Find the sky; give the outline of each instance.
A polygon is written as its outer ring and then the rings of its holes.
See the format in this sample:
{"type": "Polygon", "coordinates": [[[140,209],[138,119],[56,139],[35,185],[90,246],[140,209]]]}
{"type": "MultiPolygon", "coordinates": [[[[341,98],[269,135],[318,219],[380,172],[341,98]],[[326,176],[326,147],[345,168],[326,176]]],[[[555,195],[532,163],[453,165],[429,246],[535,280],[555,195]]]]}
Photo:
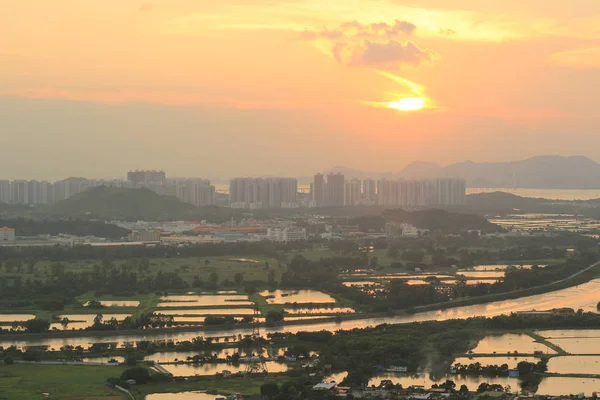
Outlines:
{"type": "Polygon", "coordinates": [[[600,143],[600,116],[597,92],[600,87],[600,0],[207,0],[0,0],[0,178],[53,180],[71,176],[98,178],[123,177],[129,169],[163,169],[171,176],[219,177],[273,175],[305,176],[339,165],[372,171],[398,171],[413,160],[425,160],[445,164],[461,161],[507,161],[545,154],[596,156],[600,143]]]}

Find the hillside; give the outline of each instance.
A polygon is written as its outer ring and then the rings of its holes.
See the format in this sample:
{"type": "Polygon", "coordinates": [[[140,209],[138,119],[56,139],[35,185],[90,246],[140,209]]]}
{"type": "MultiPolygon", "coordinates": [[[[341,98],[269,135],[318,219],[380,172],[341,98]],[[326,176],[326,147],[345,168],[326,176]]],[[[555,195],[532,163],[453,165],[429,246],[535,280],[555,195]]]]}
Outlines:
{"type": "Polygon", "coordinates": [[[408,211],[401,209],[395,209],[391,210],[385,210],[381,216],[364,216],[350,220],[348,224],[357,224],[364,231],[372,230],[379,231],[385,227],[386,222],[408,223],[418,228],[447,233],[456,233],[474,230],[480,230],[484,232],[496,232],[502,230],[499,226],[489,222],[483,217],[478,215],[472,214],[454,212],[438,209],[431,209],[412,211],[408,211]]]}
{"type": "Polygon", "coordinates": [[[47,234],[51,235],[66,234],[78,236],[96,236],[111,239],[120,239],[128,234],[128,230],[112,224],[106,224],[100,221],[85,221],[80,219],[42,220],[37,220],[21,218],[7,219],[0,219],[0,227],[5,226],[13,228],[18,236],[34,236],[47,234]]]}
{"type": "Polygon", "coordinates": [[[384,218],[388,221],[401,222],[410,224],[418,228],[449,233],[462,232],[472,230],[480,230],[483,232],[496,232],[502,229],[498,226],[488,221],[484,218],[478,215],[472,214],[451,212],[446,210],[438,209],[419,210],[411,212],[399,209],[384,211],[384,218]]]}
{"type": "Polygon", "coordinates": [[[495,192],[491,193],[486,193],[472,194],[467,196],[467,204],[460,209],[476,213],[502,215],[512,213],[537,213],[560,214],[576,214],[596,218],[600,216],[600,199],[581,201],[551,200],[540,198],[527,198],[503,192],[495,192]]]}
{"type": "Polygon", "coordinates": [[[391,179],[420,179],[442,177],[457,177],[465,179],[468,187],[478,188],[510,188],[514,187],[523,188],[572,189],[600,189],[600,164],[584,156],[539,156],[523,160],[491,163],[482,163],[467,161],[452,164],[445,167],[430,162],[416,161],[411,163],[398,173],[380,172],[365,172],[343,167],[335,167],[330,171],[341,172],[349,178],[355,177],[363,179],[369,177],[376,179],[382,178],[391,179]]]}
{"type": "Polygon", "coordinates": [[[189,220],[197,219],[220,220],[227,220],[232,212],[215,207],[198,208],[174,198],[159,195],[147,189],[133,189],[102,187],[98,187],[89,189],[66,200],[40,208],[36,213],[38,217],[57,218],[78,218],[108,220],[189,220]]]}

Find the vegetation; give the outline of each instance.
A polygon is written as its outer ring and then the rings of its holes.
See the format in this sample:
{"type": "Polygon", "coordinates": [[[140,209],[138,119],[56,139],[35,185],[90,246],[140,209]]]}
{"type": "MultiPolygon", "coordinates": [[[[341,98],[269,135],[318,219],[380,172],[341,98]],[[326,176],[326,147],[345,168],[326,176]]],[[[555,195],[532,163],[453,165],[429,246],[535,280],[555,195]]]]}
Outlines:
{"type": "Polygon", "coordinates": [[[12,365],[0,365],[0,399],[21,399],[25,400],[41,398],[41,393],[49,393],[52,398],[58,398],[66,400],[91,399],[114,400],[123,400],[122,394],[106,385],[105,381],[115,375],[119,375],[124,369],[119,367],[72,366],[60,365],[33,365],[16,364],[12,365]]]}
{"type": "Polygon", "coordinates": [[[97,221],[88,221],[80,219],[72,219],[72,218],[56,220],[39,220],[19,218],[13,219],[0,219],[0,227],[7,226],[15,229],[17,235],[22,236],[36,236],[45,234],[54,235],[65,234],[77,236],[95,236],[110,239],[120,239],[127,236],[129,231],[115,225],[97,221]]]}

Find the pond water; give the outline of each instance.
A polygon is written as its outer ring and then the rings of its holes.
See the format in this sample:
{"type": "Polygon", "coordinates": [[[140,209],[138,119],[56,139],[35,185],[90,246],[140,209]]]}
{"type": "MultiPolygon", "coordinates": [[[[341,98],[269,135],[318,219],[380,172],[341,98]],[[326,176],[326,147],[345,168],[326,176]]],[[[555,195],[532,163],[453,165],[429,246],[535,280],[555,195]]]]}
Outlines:
{"type": "Polygon", "coordinates": [[[537,334],[546,338],[600,338],[600,329],[583,329],[579,330],[573,329],[571,330],[550,330],[536,331],[537,334]]]}
{"type": "Polygon", "coordinates": [[[215,394],[208,394],[204,392],[182,392],[178,393],[160,393],[150,394],[145,397],[146,400],[214,400],[219,399],[226,398],[226,396],[215,394]]]}
{"type": "Polygon", "coordinates": [[[119,356],[109,356],[107,357],[87,357],[82,359],[82,361],[87,362],[92,362],[109,363],[107,362],[113,359],[120,363],[124,363],[126,361],[125,357],[119,356]]]}
{"type": "Polygon", "coordinates": [[[522,361],[537,363],[540,359],[533,357],[517,357],[500,356],[496,357],[460,357],[455,359],[452,365],[457,364],[468,365],[473,364],[479,362],[483,366],[488,366],[495,365],[500,366],[504,364],[507,364],[509,368],[516,368],[517,364],[522,361]]]}
{"type": "Polygon", "coordinates": [[[454,277],[453,276],[445,274],[421,274],[417,275],[386,275],[374,276],[371,278],[376,279],[404,279],[408,280],[415,279],[420,279],[425,280],[423,279],[434,277],[432,278],[437,278],[441,279],[446,278],[451,279],[454,277]]]}
{"type": "Polygon", "coordinates": [[[548,363],[548,372],[553,373],[560,373],[567,374],[571,373],[576,374],[600,374],[600,356],[560,356],[551,358],[548,363]]]}
{"type": "Polygon", "coordinates": [[[174,295],[164,296],[160,298],[161,302],[157,307],[189,307],[212,306],[241,305],[252,305],[253,303],[249,301],[247,295],[235,295],[231,294],[215,295],[216,294],[208,295],[191,295],[174,295]]]}
{"type": "MultiPolygon", "coordinates": [[[[280,332],[317,331],[324,330],[334,331],[342,329],[346,330],[374,326],[385,323],[405,323],[436,320],[459,319],[480,316],[489,317],[518,311],[543,310],[555,308],[568,307],[576,309],[581,308],[587,311],[596,310],[596,305],[600,299],[600,280],[596,279],[585,284],[562,290],[511,300],[506,300],[483,304],[452,308],[391,317],[367,318],[337,322],[327,322],[311,324],[300,324],[265,328],[261,330],[265,336],[267,333],[280,332]]],[[[198,336],[228,336],[241,334],[246,335],[253,331],[249,328],[243,328],[228,330],[212,330],[208,331],[198,328],[198,330],[189,332],[165,332],[158,333],[148,330],[142,333],[130,336],[124,336],[117,333],[113,336],[97,336],[91,335],[72,338],[45,338],[4,340],[0,336],[0,346],[6,347],[13,344],[19,347],[25,346],[44,345],[56,348],[69,344],[76,346],[80,345],[86,348],[93,343],[105,343],[144,340],[189,340],[198,336]]]]}
{"type": "Polygon", "coordinates": [[[297,291],[289,290],[277,290],[275,291],[263,291],[259,293],[262,297],[275,296],[272,298],[267,298],[268,305],[269,304],[305,303],[335,303],[335,299],[329,295],[318,291],[310,290],[301,290],[297,291]]]}
{"type": "Polygon", "coordinates": [[[501,377],[481,377],[473,376],[447,375],[434,380],[430,375],[425,374],[409,375],[403,374],[385,373],[372,378],[367,385],[372,385],[379,386],[382,380],[390,380],[395,384],[400,384],[405,388],[411,386],[424,386],[427,390],[434,384],[438,384],[443,383],[447,380],[453,380],[456,384],[458,390],[464,383],[471,391],[475,391],[481,383],[499,384],[504,387],[509,386],[514,390],[520,389],[519,380],[515,378],[501,377]]]}
{"type": "Polygon", "coordinates": [[[541,351],[545,354],[555,354],[555,351],[545,345],[535,342],[534,339],[527,335],[521,334],[503,334],[505,335],[493,336],[487,336],[479,342],[473,350],[473,353],[486,354],[490,354],[494,353],[501,354],[513,353],[516,351],[519,353],[532,354],[536,351],[541,351]]]}
{"type": "Polygon", "coordinates": [[[374,281],[348,281],[341,283],[345,286],[350,287],[356,286],[358,287],[370,285],[378,285],[382,284],[374,281]]]}
{"type": "Polygon", "coordinates": [[[481,278],[479,279],[488,278],[501,278],[505,276],[505,272],[503,271],[461,271],[456,273],[458,274],[456,275],[461,275],[470,278],[481,278]]]}
{"type": "Polygon", "coordinates": [[[349,372],[346,371],[342,372],[334,373],[328,376],[323,379],[323,382],[329,383],[331,382],[335,382],[339,385],[348,375],[348,373],[349,372]]]}
{"type": "MultiPolygon", "coordinates": [[[[139,301],[123,300],[100,300],[100,303],[105,307],[138,307],[140,303],[139,301]]],[[[83,305],[86,307],[88,306],[89,302],[88,302],[83,305]]]]}
{"type": "Polygon", "coordinates": [[[31,314],[0,314],[0,322],[10,322],[25,321],[36,318],[35,317],[35,315],[31,314]]]}
{"type": "Polygon", "coordinates": [[[584,393],[588,396],[597,391],[600,386],[600,379],[586,378],[577,378],[555,377],[545,377],[542,381],[538,389],[537,394],[542,395],[564,395],[584,393]]]}
{"type": "MultiPolygon", "coordinates": [[[[186,364],[163,364],[162,366],[174,376],[205,376],[214,375],[225,370],[229,371],[233,373],[242,372],[246,371],[247,364],[241,363],[237,365],[222,363],[217,364],[204,364],[200,365],[186,364]]],[[[269,361],[265,363],[269,372],[276,373],[285,372],[289,370],[289,366],[284,363],[280,363],[272,361],[269,361]]]]}
{"type": "MultiPolygon", "coordinates": [[[[50,327],[51,330],[55,328],[59,330],[73,330],[84,329],[92,325],[97,314],[66,314],[57,316],[59,320],[66,318],[70,321],[65,328],[61,323],[52,323],[50,327]]],[[[111,314],[98,312],[103,315],[103,321],[106,322],[115,317],[119,322],[123,320],[127,317],[132,315],[130,314],[111,314]]]]}
{"type": "Polygon", "coordinates": [[[587,338],[572,337],[568,338],[555,338],[551,339],[551,342],[560,347],[567,352],[573,354],[600,354],[600,338],[587,338]]]}
{"type": "MultiPolygon", "coordinates": [[[[478,265],[471,268],[470,269],[474,271],[495,271],[499,270],[503,271],[507,269],[508,267],[513,266],[518,268],[529,269],[534,265],[530,264],[523,265],[515,264],[505,264],[503,265],[478,265]]],[[[545,267],[545,265],[538,265],[538,267],[545,267]]],[[[466,270],[461,270],[461,272],[464,271],[468,271],[466,270]]]]}
{"type": "Polygon", "coordinates": [[[205,309],[166,309],[156,310],[155,313],[159,313],[165,315],[190,316],[201,315],[199,316],[216,315],[254,315],[254,310],[250,308],[207,308],[205,309]]]}
{"type": "Polygon", "coordinates": [[[285,308],[284,311],[291,314],[326,314],[347,313],[354,313],[355,311],[354,309],[347,307],[334,307],[328,308],[325,307],[321,308],[285,308]]]}

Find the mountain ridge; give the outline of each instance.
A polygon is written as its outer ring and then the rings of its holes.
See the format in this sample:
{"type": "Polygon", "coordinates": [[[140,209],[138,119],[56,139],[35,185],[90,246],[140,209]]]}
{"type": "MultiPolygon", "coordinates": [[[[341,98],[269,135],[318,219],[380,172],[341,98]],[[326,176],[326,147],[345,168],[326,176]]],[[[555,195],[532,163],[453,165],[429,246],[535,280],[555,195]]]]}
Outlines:
{"type": "Polygon", "coordinates": [[[466,180],[468,187],[477,188],[498,188],[575,189],[600,189],[600,164],[585,156],[577,155],[571,156],[543,155],[515,161],[499,162],[475,162],[468,160],[443,166],[436,163],[424,161],[416,161],[409,164],[400,171],[395,173],[385,172],[381,173],[373,172],[365,172],[342,166],[335,167],[325,172],[348,172],[347,177],[382,179],[421,179],[447,177],[462,178],[466,180]]]}

